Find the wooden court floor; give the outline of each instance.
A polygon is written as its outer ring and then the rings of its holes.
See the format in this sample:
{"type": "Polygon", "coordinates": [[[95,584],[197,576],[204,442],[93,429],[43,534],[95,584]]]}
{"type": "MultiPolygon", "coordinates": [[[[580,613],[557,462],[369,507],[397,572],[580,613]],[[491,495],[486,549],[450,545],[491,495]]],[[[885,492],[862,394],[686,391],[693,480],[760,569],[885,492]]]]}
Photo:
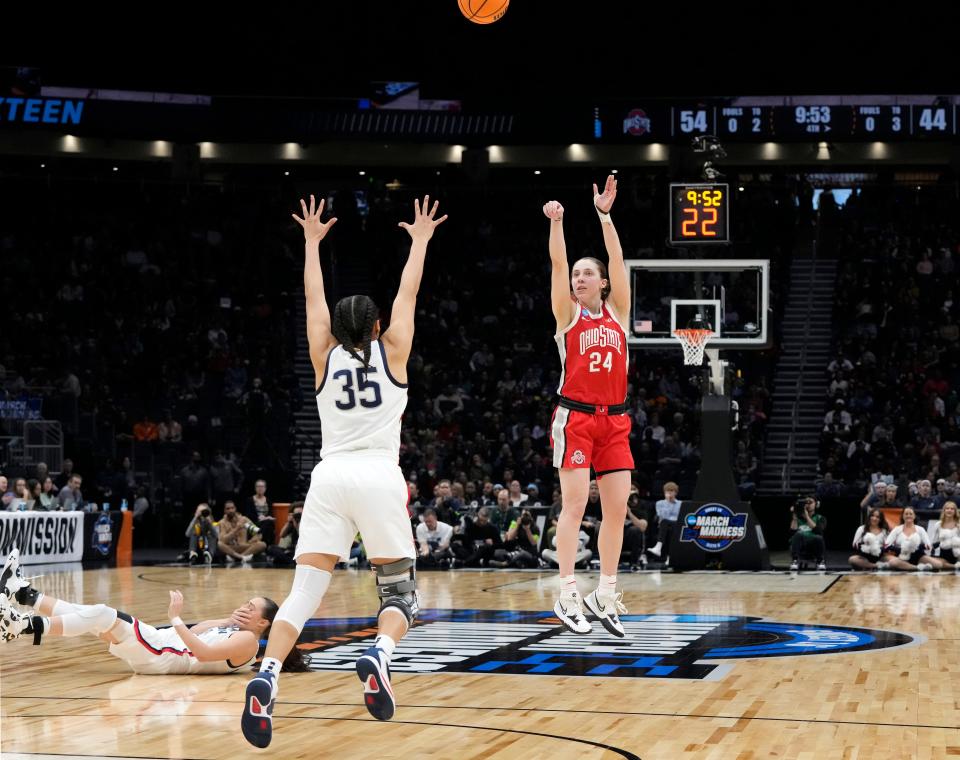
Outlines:
{"type": "MultiPolygon", "coordinates": [[[[282,675],[273,743],[268,750],[254,750],[241,739],[238,718],[247,676],[134,676],[96,638],[48,639],[36,648],[26,638],[0,646],[0,748],[4,757],[215,758],[279,757],[284,758],[640,758],[644,760],[790,758],[944,758],[960,756],[960,576],[922,575],[645,573],[621,576],[628,610],[628,640],[614,640],[601,632],[586,638],[563,634],[551,617],[554,574],[456,571],[419,574],[425,615],[396,654],[393,684],[400,704],[394,722],[378,723],[368,716],[350,663],[366,637],[376,600],[368,571],[338,571],[322,607],[302,640],[319,672],[282,675]]],[[[104,602],[157,625],[166,623],[167,588],[180,588],[187,596],[186,621],[224,615],[251,596],[267,595],[281,602],[293,574],[288,571],[246,568],[139,567],[88,571],[27,567],[27,574],[45,573],[36,586],[69,601],[104,602]]],[[[589,591],[596,575],[581,574],[582,591],[589,591]]]]}

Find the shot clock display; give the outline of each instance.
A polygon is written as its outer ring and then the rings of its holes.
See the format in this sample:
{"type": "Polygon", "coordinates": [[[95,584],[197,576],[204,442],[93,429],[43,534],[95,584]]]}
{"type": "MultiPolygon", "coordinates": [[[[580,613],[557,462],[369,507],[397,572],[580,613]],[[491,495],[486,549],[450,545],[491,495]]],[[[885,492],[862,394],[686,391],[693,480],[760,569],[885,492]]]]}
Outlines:
{"type": "Polygon", "coordinates": [[[684,183],[671,183],[670,188],[671,203],[670,207],[671,225],[670,243],[677,244],[729,243],[729,188],[727,184],[711,183],[688,184],[684,183]]]}

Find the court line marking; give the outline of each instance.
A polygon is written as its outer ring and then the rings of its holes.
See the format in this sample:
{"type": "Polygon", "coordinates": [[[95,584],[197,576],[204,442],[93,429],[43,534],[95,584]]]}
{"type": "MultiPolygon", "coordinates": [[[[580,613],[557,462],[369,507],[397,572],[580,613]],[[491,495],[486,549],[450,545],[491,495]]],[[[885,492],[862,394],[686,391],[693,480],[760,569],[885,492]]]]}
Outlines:
{"type": "MultiPolygon", "coordinates": [[[[439,727],[488,731],[526,735],[584,744],[603,750],[613,752],[627,760],[643,760],[640,756],[621,748],[588,739],[517,729],[444,723],[439,727]]],[[[276,716],[282,720],[298,720],[345,721],[370,723],[379,722],[369,718],[330,717],[324,716],[281,716],[276,716]]],[[[236,718],[236,715],[202,715],[192,716],[179,714],[166,716],[153,714],[153,717],[197,718],[208,719],[212,717],[228,718],[236,718]]],[[[391,720],[384,723],[435,727],[436,723],[421,721],[391,720]]],[[[40,714],[13,716],[8,717],[32,718],[65,717],[61,714],[40,714]]],[[[123,756],[85,755],[73,753],[67,754],[63,756],[88,757],[129,757],[123,756]]],[[[101,714],[105,718],[126,718],[130,716],[101,714]]],[[[165,760],[162,758],[142,758],[142,760],[165,760]]],[[[55,754],[53,753],[20,753],[24,754],[55,754]]],[[[292,702],[286,704],[301,704],[292,702]]]]}
{"type": "Polygon", "coordinates": [[[836,584],[844,576],[838,575],[830,582],[828,586],[819,592],[820,594],[824,594],[831,590],[836,584]]]}
{"type": "MultiPolygon", "coordinates": [[[[847,725],[933,729],[960,731],[960,727],[949,725],[898,723],[764,716],[728,715],[709,715],[689,713],[612,710],[590,710],[570,708],[518,707],[441,705],[399,704],[398,708],[423,709],[440,709],[490,711],[563,713],[601,715],[622,715],[642,717],[673,717],[715,720],[754,720],[832,725],[847,725]]],[[[18,695],[11,697],[5,697],[6,701],[20,699],[63,700],[110,701],[124,702],[128,701],[143,702],[144,698],[126,697],[111,698],[107,697],[27,696],[18,695]]],[[[362,708],[356,702],[345,703],[291,701],[282,701],[282,705],[325,707],[330,706],[362,708]]],[[[46,715],[18,715],[7,712],[7,718],[28,717],[70,717],[62,714],[46,715]]],[[[223,700],[208,700],[194,699],[193,704],[224,704],[223,700]]],[[[173,699],[151,698],[150,701],[158,703],[180,701],[173,699]]],[[[277,716],[285,719],[306,718],[310,716],[277,716]]],[[[340,718],[315,718],[317,719],[340,720],[340,718]]],[[[345,720],[363,720],[356,718],[341,718],[345,720]]],[[[225,717],[208,715],[203,717],[225,717]]],[[[110,717],[129,717],[125,716],[105,716],[110,717]]]]}
{"type": "MultiPolygon", "coordinates": [[[[35,757],[69,757],[67,758],[80,757],[115,758],[118,760],[171,760],[168,756],[164,757],[158,756],[107,755],[100,754],[94,755],[88,755],[76,753],[39,752],[18,751],[8,751],[4,753],[4,757],[24,755],[35,757]]],[[[202,760],[202,758],[177,758],[177,760],[202,760]]]]}

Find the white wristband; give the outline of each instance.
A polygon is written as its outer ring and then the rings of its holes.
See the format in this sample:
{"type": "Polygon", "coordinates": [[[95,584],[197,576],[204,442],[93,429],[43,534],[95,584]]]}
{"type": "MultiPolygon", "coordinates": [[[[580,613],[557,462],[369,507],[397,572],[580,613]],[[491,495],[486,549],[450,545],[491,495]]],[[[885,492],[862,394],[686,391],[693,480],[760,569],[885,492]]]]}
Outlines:
{"type": "Polygon", "coordinates": [[[178,616],[176,617],[171,618],[171,625],[175,627],[175,626],[180,625],[184,625],[182,619],[178,616]]]}
{"type": "Polygon", "coordinates": [[[598,193],[594,198],[595,209],[600,219],[601,223],[606,224],[612,224],[612,220],[610,214],[601,211],[596,205],[596,201],[601,197],[598,193]]]}

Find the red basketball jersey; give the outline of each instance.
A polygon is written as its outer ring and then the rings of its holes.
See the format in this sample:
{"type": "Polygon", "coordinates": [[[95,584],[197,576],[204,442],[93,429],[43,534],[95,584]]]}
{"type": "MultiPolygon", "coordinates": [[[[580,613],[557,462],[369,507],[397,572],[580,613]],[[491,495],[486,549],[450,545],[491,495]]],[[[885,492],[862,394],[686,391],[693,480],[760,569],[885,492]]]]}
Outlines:
{"type": "Polygon", "coordinates": [[[567,398],[589,404],[610,406],[625,403],[627,384],[628,355],[624,330],[607,306],[603,304],[600,315],[591,315],[586,308],[579,306],[572,323],[555,336],[560,354],[562,370],[558,392],[567,398]]]}

